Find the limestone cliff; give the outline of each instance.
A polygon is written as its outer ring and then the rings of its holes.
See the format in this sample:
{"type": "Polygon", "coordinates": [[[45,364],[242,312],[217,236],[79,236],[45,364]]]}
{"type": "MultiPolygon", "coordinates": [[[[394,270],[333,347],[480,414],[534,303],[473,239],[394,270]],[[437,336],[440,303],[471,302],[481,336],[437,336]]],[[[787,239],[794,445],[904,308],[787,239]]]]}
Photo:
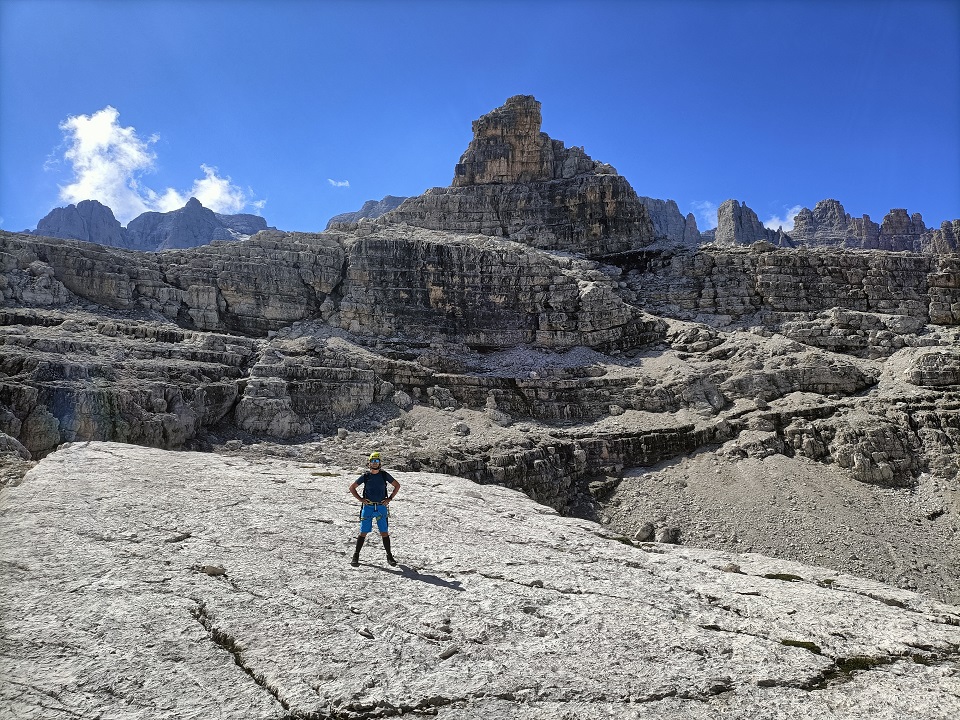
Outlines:
{"type": "MultiPolygon", "coordinates": [[[[68,442],[106,439],[161,447],[319,454],[351,464],[371,444],[385,450],[398,470],[433,470],[517,489],[562,512],[634,533],[637,525],[688,542],[730,549],[745,546],[960,598],[958,563],[960,438],[956,347],[960,342],[960,258],[956,255],[822,247],[790,248],[785,235],[768,236],[753,211],[733,201],[725,206],[724,241],[696,251],[678,245],[682,216],[672,203],[639,199],[621,177],[540,134],[536,101],[521,99],[481,124],[457,175],[461,184],[408,200],[391,214],[317,234],[262,231],[245,241],[148,253],[26,234],[0,233],[0,455],[27,464],[68,442]],[[782,494],[763,502],[737,485],[742,467],[764,479],[773,464],[789,486],[803,543],[775,531],[788,509],[782,494]],[[666,481],[637,484],[627,477],[654,467],[666,481]],[[828,487],[838,497],[833,511],[815,503],[828,487]],[[623,203],[600,200],[618,187],[623,203]],[[458,231],[416,227],[418,221],[458,231]],[[888,517],[910,518],[892,529],[888,517]]],[[[907,237],[922,224],[903,213],[887,223],[889,234],[907,237]]],[[[842,229],[846,216],[838,205],[821,207],[819,224],[842,229]]],[[[956,242],[956,222],[930,235],[945,248],[956,242]]]]}
{"type": "Polygon", "coordinates": [[[668,240],[669,244],[694,248],[701,243],[701,235],[697,227],[696,219],[692,213],[683,216],[674,200],[660,200],[642,196],[638,199],[646,207],[654,226],[656,238],[668,240]]]}
{"type": "Polygon", "coordinates": [[[600,256],[637,249],[653,243],[656,235],[650,216],[629,183],[610,166],[593,160],[579,147],[568,148],[541,132],[540,104],[531,96],[514,96],[501,107],[473,122],[474,137],[456,167],[452,187],[432,189],[420,197],[407,199],[399,208],[383,216],[380,222],[409,224],[430,229],[491,235],[544,249],[574,252],[588,256],[600,256]]]}
{"type": "Polygon", "coordinates": [[[780,232],[766,228],[753,210],[735,200],[731,199],[721,204],[718,209],[718,225],[713,235],[713,240],[722,245],[748,245],[758,242],[769,242],[779,245],[790,245],[789,240],[780,232]]]}
{"type": "Polygon", "coordinates": [[[374,200],[367,200],[358,211],[343,213],[333,216],[328,222],[325,229],[334,229],[341,225],[347,225],[355,223],[362,219],[375,219],[396,208],[404,201],[409,198],[388,195],[378,201],[374,200]]]}
{"type": "Polygon", "coordinates": [[[810,246],[834,246],[869,249],[876,249],[880,247],[879,236],[881,228],[866,215],[861,218],[852,218],[837,200],[827,199],[818,202],[812,211],[806,208],[801,209],[794,219],[794,228],[789,233],[791,238],[799,244],[810,246]]]}

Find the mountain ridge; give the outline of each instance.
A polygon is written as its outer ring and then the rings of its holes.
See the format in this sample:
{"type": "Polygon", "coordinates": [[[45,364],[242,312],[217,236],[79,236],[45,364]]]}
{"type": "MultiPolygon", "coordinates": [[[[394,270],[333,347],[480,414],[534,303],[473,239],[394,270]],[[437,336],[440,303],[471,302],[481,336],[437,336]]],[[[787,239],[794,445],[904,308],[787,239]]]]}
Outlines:
{"type": "Polygon", "coordinates": [[[269,229],[263,217],[250,214],[221,214],[204,207],[198,199],[191,197],[183,208],[167,212],[146,212],[132,219],[125,228],[115,218],[112,209],[96,200],[88,200],[54,209],[38,222],[37,229],[30,232],[38,236],[81,240],[107,246],[152,252],[169,249],[195,247],[219,240],[228,241],[244,240],[259,231],[269,229]]]}

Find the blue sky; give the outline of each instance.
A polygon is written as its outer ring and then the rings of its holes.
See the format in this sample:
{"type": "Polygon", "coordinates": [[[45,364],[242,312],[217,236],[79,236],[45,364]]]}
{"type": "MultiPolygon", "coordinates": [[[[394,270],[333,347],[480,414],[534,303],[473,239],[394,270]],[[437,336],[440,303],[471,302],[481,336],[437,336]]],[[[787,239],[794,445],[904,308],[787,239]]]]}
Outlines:
{"type": "Polygon", "coordinates": [[[641,195],[676,200],[683,213],[705,211],[731,197],[747,203],[765,221],[788,218],[793,208],[836,197],[853,216],[868,214],[877,222],[894,206],[921,213],[928,227],[960,216],[960,3],[955,0],[627,2],[466,1],[234,2],[0,0],[0,228],[29,229],[52,208],[91,196],[123,206],[128,217],[142,209],[169,209],[196,193],[220,211],[261,212],[271,225],[288,230],[319,231],[330,217],[387,195],[414,195],[451,182],[455,164],[471,138],[471,121],[517,94],[533,94],[542,102],[544,132],[616,167],[641,195]]]}

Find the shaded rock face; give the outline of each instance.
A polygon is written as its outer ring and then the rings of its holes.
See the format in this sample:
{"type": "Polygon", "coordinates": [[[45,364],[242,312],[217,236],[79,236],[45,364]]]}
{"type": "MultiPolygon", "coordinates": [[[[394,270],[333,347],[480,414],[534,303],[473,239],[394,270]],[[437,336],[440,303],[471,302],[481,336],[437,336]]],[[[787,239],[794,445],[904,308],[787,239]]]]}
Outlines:
{"type": "Polygon", "coordinates": [[[718,209],[718,224],[714,234],[714,240],[718,243],[729,245],[748,245],[758,242],[772,242],[779,245],[777,232],[764,227],[755,212],[744,204],[742,205],[736,200],[730,199],[721,204],[718,209]]]}
{"type": "Polygon", "coordinates": [[[853,219],[838,201],[829,199],[818,202],[813,211],[803,208],[795,218],[795,228],[788,234],[797,245],[818,246],[842,246],[850,248],[873,249],[941,254],[956,252],[956,233],[952,223],[944,223],[939,231],[933,231],[926,227],[919,212],[909,215],[905,209],[892,209],[878,226],[868,215],[853,219]]]}
{"type": "Polygon", "coordinates": [[[227,232],[215,232],[214,240],[228,240],[243,239],[238,236],[250,236],[268,228],[266,221],[262,216],[251,214],[228,214],[214,213],[218,221],[223,225],[227,232]]]}
{"type": "Polygon", "coordinates": [[[130,247],[131,243],[126,231],[116,219],[111,209],[95,200],[86,200],[76,204],[61,208],[56,208],[38,222],[35,234],[47,237],[81,240],[116,247],[130,247]]]}
{"type": "Polygon", "coordinates": [[[364,203],[360,210],[353,212],[343,213],[333,216],[326,225],[326,229],[343,229],[343,226],[355,223],[362,219],[375,219],[396,208],[404,201],[409,198],[388,195],[378,201],[370,199],[364,203]]]}
{"type": "Polygon", "coordinates": [[[936,324],[955,325],[960,321],[960,258],[954,255],[899,254],[826,251],[819,252],[782,250],[761,247],[749,250],[706,249],[695,253],[679,253],[670,258],[666,266],[632,276],[631,284],[641,295],[644,305],[654,312],[692,318],[700,314],[723,318],[741,318],[759,313],[817,313],[834,308],[908,316],[936,324]]]}
{"type": "Polygon", "coordinates": [[[661,200],[640,196],[640,202],[646,207],[654,226],[655,234],[658,239],[666,239],[672,244],[694,248],[701,243],[701,234],[698,229],[695,217],[691,212],[683,216],[674,200],[661,200]]]}
{"type": "Polygon", "coordinates": [[[868,249],[878,249],[880,245],[879,239],[880,227],[869,219],[868,215],[855,219],[845,212],[843,207],[837,200],[827,199],[818,202],[812,211],[804,207],[794,218],[794,229],[790,231],[790,237],[799,244],[810,246],[837,246],[868,249]]]}
{"type": "Polygon", "coordinates": [[[899,250],[916,251],[921,250],[921,241],[927,231],[919,212],[909,216],[906,209],[893,209],[884,217],[880,230],[880,249],[895,251],[899,250]]]}
{"type": "Polygon", "coordinates": [[[395,472],[404,488],[395,503],[399,518],[392,526],[392,550],[401,563],[390,569],[377,539],[368,540],[356,569],[347,565],[357,521],[345,487],[359,474],[320,463],[163,452],[108,443],[72,444],[42,461],[19,486],[3,490],[0,554],[5,570],[3,652],[28,679],[9,692],[8,705],[17,718],[48,713],[52,697],[65,715],[150,713],[181,717],[371,717],[415,713],[453,720],[501,717],[610,720],[633,716],[703,720],[714,716],[823,719],[888,717],[949,718],[960,712],[958,608],[848,574],[764,557],[631,541],[592,523],[560,516],[512,491],[438,474],[395,472]],[[355,654],[378,654],[376,680],[355,671],[355,654]]]}
{"type": "Polygon", "coordinates": [[[147,212],[130,221],[127,230],[133,248],[152,251],[195,247],[207,244],[215,240],[234,240],[266,229],[266,223],[264,219],[254,215],[221,215],[203,207],[197,199],[191,198],[185,206],[179,210],[163,213],[147,212]]]}
{"type": "Polygon", "coordinates": [[[543,249],[574,252],[590,256],[599,256],[641,248],[655,241],[655,232],[649,214],[628,182],[608,165],[591,160],[581,148],[568,148],[540,131],[540,104],[529,95],[510,98],[505,105],[473,122],[474,137],[456,168],[452,187],[433,189],[418,198],[410,198],[395,210],[383,216],[380,222],[403,223],[438,230],[498,236],[543,249]]]}
{"type": "Polygon", "coordinates": [[[220,214],[203,207],[197,199],[191,198],[184,208],[166,213],[146,212],[131,221],[124,229],[114,216],[111,209],[95,200],[88,200],[63,208],[56,208],[40,221],[34,234],[46,237],[81,240],[107,246],[150,251],[196,247],[218,240],[229,241],[244,239],[268,227],[263,217],[250,214],[220,214]]]}
{"type": "Polygon", "coordinates": [[[951,221],[944,221],[941,225],[940,229],[933,231],[929,240],[929,251],[936,253],[955,253],[960,252],[960,219],[951,221]]]}

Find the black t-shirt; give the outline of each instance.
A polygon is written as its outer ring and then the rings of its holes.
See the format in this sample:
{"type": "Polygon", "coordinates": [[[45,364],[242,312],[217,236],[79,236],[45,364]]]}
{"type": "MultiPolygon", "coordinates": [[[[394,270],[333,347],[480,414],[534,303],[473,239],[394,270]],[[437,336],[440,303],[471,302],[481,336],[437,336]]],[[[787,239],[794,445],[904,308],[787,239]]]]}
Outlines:
{"type": "Polygon", "coordinates": [[[386,486],[387,482],[394,483],[397,481],[387,472],[381,469],[378,473],[364,473],[356,482],[358,486],[362,484],[363,488],[362,497],[373,502],[382,502],[387,496],[387,490],[386,486]]]}

